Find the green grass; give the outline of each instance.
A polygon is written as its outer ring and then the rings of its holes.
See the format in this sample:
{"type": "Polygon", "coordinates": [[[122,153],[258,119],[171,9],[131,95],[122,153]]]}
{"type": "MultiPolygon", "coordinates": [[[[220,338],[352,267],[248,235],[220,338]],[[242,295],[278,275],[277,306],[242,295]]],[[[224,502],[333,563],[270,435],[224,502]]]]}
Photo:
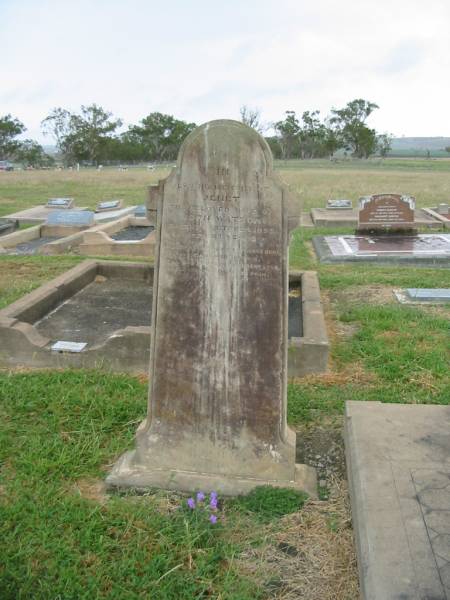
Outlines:
{"type": "Polygon", "coordinates": [[[0,257],[0,309],[10,304],[21,297],[32,291],[41,285],[75,266],[85,257],[67,256],[55,256],[51,257],[41,256],[6,256],[4,255],[0,257]]]}
{"type": "Polygon", "coordinates": [[[0,457],[2,463],[0,497],[0,536],[2,540],[2,554],[0,571],[0,596],[3,600],[63,598],[67,600],[91,600],[95,598],[177,600],[209,597],[242,600],[263,597],[263,587],[239,574],[233,561],[246,544],[258,542],[256,518],[226,504],[220,511],[218,525],[213,525],[199,513],[188,509],[184,498],[159,492],[139,498],[116,495],[104,503],[82,496],[83,481],[104,477],[109,464],[122,452],[131,446],[135,428],[146,412],[146,386],[131,377],[81,371],[0,374],[0,457]]]}

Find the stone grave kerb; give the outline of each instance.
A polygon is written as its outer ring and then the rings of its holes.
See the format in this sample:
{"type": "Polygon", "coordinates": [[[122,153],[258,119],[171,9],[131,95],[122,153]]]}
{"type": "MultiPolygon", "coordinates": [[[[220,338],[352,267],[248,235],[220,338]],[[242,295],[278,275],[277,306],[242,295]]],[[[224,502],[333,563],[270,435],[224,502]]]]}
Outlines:
{"type": "Polygon", "coordinates": [[[160,488],[189,491],[197,489],[214,490],[233,495],[247,492],[257,485],[268,484],[301,488],[315,494],[315,472],[307,466],[295,464],[295,433],[288,428],[286,419],[287,374],[288,248],[290,231],[298,225],[300,212],[285,186],[273,171],[272,155],[266,141],[253,129],[236,121],[218,120],[199,127],[187,137],[180,150],[176,167],[167,178],[152,188],[151,198],[157,218],[148,415],[136,434],[136,449],[122,456],[107,479],[110,487],[160,488]]]}

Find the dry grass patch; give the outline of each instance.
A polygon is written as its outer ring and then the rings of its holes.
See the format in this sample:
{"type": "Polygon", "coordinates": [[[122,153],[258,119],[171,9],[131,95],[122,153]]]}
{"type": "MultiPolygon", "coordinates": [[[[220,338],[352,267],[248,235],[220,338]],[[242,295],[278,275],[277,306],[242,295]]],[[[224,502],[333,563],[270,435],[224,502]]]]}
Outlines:
{"type": "Polygon", "coordinates": [[[273,526],[268,527],[266,543],[261,546],[249,549],[237,560],[241,569],[259,580],[263,579],[267,581],[266,586],[271,593],[270,597],[279,600],[354,600],[359,597],[358,578],[347,489],[344,480],[335,483],[331,498],[326,502],[309,500],[301,511],[282,518],[277,525],[277,531],[273,532],[273,526]]]}

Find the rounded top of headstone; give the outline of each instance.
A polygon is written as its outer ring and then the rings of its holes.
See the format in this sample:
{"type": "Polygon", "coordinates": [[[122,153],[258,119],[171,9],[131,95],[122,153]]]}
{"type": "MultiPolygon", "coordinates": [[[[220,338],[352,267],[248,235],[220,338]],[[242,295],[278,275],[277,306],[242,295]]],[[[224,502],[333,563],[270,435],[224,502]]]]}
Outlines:
{"type": "Polygon", "coordinates": [[[273,158],[269,147],[265,139],[254,129],[238,121],[221,119],[208,122],[200,126],[188,135],[182,145],[178,157],[177,166],[180,170],[184,162],[194,158],[201,161],[207,169],[211,164],[218,167],[232,166],[238,164],[244,165],[250,162],[253,167],[267,175],[273,171],[273,158]]]}

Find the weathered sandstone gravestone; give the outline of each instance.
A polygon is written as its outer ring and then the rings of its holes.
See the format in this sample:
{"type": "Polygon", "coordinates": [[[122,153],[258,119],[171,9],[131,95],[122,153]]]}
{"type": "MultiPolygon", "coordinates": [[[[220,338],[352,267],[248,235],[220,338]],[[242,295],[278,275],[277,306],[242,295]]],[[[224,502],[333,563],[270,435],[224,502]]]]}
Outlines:
{"type": "Polygon", "coordinates": [[[415,230],[415,199],[409,196],[404,196],[397,194],[379,194],[360,198],[359,203],[359,212],[358,231],[361,232],[410,232],[415,230]]]}
{"type": "Polygon", "coordinates": [[[308,489],[314,493],[315,473],[310,467],[295,464],[295,434],[286,425],[287,332],[288,290],[288,232],[299,222],[288,204],[287,192],[272,171],[272,157],[268,145],[256,131],[238,122],[221,120],[205,124],[189,135],[181,148],[176,169],[154,191],[158,197],[157,220],[157,245],[155,267],[148,416],[137,431],[136,450],[126,453],[115,466],[107,481],[110,486],[154,487],[190,491],[194,489],[217,490],[226,494],[240,494],[264,483],[308,489]]]}

